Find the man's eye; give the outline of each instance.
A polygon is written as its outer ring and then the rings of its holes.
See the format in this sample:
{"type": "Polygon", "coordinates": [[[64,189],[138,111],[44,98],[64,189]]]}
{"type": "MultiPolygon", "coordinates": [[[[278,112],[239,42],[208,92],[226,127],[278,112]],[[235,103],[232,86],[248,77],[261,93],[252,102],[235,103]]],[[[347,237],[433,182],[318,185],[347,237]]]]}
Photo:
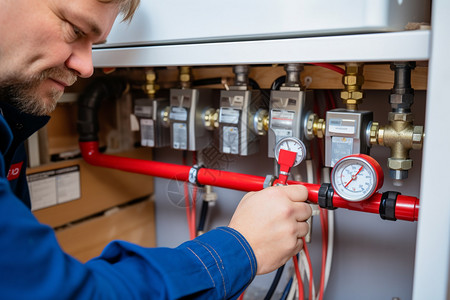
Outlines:
{"type": "Polygon", "coordinates": [[[83,31],[76,26],[72,25],[73,32],[76,37],[79,38],[84,36],[86,34],[83,31]]]}

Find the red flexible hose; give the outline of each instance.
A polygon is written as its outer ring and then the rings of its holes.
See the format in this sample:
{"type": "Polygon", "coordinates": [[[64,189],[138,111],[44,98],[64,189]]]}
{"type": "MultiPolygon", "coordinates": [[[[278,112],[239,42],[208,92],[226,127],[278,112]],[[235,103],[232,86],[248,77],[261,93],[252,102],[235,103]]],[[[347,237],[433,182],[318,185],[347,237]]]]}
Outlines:
{"type": "Polygon", "coordinates": [[[314,279],[313,274],[313,272],[311,260],[306,242],[304,237],[302,237],[303,243],[303,249],[304,251],[308,262],[310,274],[309,287],[309,299],[313,299],[312,295],[314,279]]]}
{"type": "Polygon", "coordinates": [[[335,109],[336,107],[336,102],[332,92],[330,91],[332,90],[327,89],[329,90],[325,90],[327,91],[328,99],[330,100],[331,104],[331,109],[335,109]]]}
{"type": "Polygon", "coordinates": [[[298,286],[299,300],[303,300],[304,298],[304,293],[303,284],[300,272],[299,267],[297,256],[294,255],[293,257],[293,261],[296,275],[297,279],[298,286]]]}
{"type": "MultiPolygon", "coordinates": [[[[196,194],[196,186],[194,186],[192,204],[191,203],[189,193],[189,184],[188,182],[184,182],[184,187],[185,201],[186,211],[187,221],[190,239],[195,239],[197,235],[196,232],[196,218],[195,214],[196,210],[196,202],[195,200],[197,195],[196,194]]],[[[183,165],[187,165],[187,158],[186,160],[187,152],[183,153],[183,160],[182,158],[183,165]]]]}
{"type": "Polygon", "coordinates": [[[196,205],[197,193],[198,187],[194,185],[192,189],[193,189],[192,195],[192,199],[191,216],[191,220],[192,234],[194,238],[197,236],[196,223],[197,223],[196,218],[196,205]]]}
{"type": "Polygon", "coordinates": [[[319,296],[319,300],[323,299],[324,290],[325,278],[325,272],[327,253],[328,239],[327,241],[328,233],[328,223],[326,219],[327,211],[321,208],[320,209],[321,224],[322,230],[322,259],[321,274],[320,281],[319,296]]]}
{"type": "Polygon", "coordinates": [[[188,182],[184,182],[185,205],[187,221],[190,239],[191,239],[195,238],[195,234],[193,234],[192,229],[191,206],[190,208],[191,204],[189,198],[189,189],[188,182]]]}
{"type": "Polygon", "coordinates": [[[309,64],[322,67],[339,73],[340,74],[344,75],[345,74],[345,70],[338,66],[332,64],[326,63],[309,63],[309,64]]]}
{"type": "MultiPolygon", "coordinates": [[[[194,239],[197,235],[196,228],[197,228],[196,223],[197,225],[196,214],[196,209],[197,205],[196,203],[198,187],[195,185],[193,186],[192,199],[192,203],[191,214],[192,230],[194,237],[194,239]]],[[[193,165],[196,165],[197,163],[197,153],[195,150],[192,155],[192,161],[193,165]]]]}
{"type": "Polygon", "coordinates": [[[244,299],[245,291],[243,292],[242,293],[239,297],[238,300],[243,300],[244,299]]]}

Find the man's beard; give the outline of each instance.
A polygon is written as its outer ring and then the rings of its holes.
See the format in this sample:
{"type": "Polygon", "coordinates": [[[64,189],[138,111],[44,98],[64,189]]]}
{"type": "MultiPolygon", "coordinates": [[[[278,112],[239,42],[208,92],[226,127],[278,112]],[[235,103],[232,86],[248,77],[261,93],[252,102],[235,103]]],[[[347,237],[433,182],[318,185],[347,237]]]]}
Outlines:
{"type": "Polygon", "coordinates": [[[25,81],[0,86],[0,93],[3,99],[9,102],[22,112],[38,116],[49,115],[56,107],[58,99],[59,100],[63,93],[60,89],[53,88],[49,90],[45,91],[45,95],[41,96],[37,94],[37,91],[42,82],[50,78],[58,80],[72,85],[77,80],[77,76],[71,71],[65,68],[51,68],[44,71],[40,74],[25,81]]]}

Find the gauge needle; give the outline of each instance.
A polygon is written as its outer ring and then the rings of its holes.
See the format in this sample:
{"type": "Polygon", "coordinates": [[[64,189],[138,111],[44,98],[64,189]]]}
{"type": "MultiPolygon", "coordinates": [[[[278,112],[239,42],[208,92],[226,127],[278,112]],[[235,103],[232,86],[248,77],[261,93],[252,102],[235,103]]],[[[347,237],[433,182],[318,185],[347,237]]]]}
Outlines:
{"type": "Polygon", "coordinates": [[[361,171],[363,168],[363,166],[361,166],[357,173],[351,176],[351,178],[345,186],[346,187],[354,180],[355,180],[357,176],[361,171]]]}

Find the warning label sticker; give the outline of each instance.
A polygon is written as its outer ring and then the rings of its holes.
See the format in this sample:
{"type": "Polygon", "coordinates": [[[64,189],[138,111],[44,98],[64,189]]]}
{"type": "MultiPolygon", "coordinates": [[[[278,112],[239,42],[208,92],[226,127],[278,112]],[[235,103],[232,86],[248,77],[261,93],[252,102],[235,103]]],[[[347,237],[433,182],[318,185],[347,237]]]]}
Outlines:
{"type": "Polygon", "coordinates": [[[31,174],[27,176],[28,185],[31,199],[32,210],[40,209],[54,205],[78,199],[81,197],[80,176],[80,169],[79,165],[72,166],[31,174]]]}

